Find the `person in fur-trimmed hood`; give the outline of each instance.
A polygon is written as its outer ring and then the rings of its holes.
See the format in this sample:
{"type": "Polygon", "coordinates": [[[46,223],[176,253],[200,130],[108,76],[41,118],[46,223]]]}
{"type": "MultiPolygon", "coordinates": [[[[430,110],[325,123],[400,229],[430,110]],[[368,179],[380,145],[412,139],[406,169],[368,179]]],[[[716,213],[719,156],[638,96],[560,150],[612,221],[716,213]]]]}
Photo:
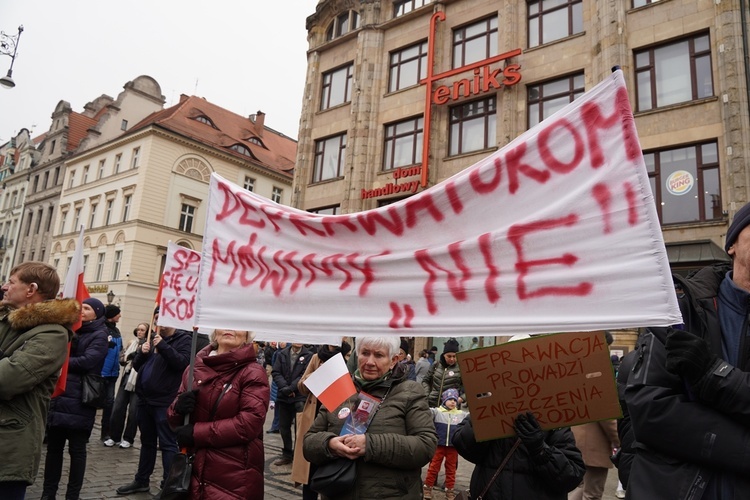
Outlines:
{"type": "Polygon", "coordinates": [[[72,332],[69,328],[80,316],[80,304],[72,299],[54,299],[60,288],[60,281],[55,268],[40,262],[25,262],[11,269],[9,280],[2,286],[3,298],[0,307],[0,447],[3,451],[3,466],[0,470],[0,498],[23,498],[27,486],[33,483],[38,470],[49,401],[65,359],[72,332]]]}

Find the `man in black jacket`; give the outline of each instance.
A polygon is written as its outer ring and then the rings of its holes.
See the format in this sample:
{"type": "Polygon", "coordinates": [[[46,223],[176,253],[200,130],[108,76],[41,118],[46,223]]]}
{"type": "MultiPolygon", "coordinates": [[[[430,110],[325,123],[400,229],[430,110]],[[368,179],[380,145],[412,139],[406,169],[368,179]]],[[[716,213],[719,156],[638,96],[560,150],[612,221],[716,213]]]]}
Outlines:
{"type": "MultiPolygon", "coordinates": [[[[176,438],[167,421],[167,409],[177,395],[183,372],[190,362],[191,336],[182,331],[169,327],[159,326],[152,340],[144,343],[133,361],[133,369],[137,370],[136,392],[138,396],[138,424],[141,434],[141,447],[138,468],[133,482],[117,489],[117,494],[128,495],[133,493],[149,491],[149,480],[155,466],[157,450],[157,441],[162,453],[163,476],[165,480],[174,455],[178,450],[176,438]]],[[[158,322],[157,315],[154,323],[158,322]]]]}
{"type": "Polygon", "coordinates": [[[292,425],[298,412],[302,412],[306,396],[300,393],[297,386],[314,352],[300,344],[294,343],[277,353],[272,372],[273,381],[277,384],[277,398],[276,411],[279,416],[279,432],[283,443],[282,456],[273,464],[278,466],[292,464],[294,449],[292,439],[292,425]]]}
{"type": "Polygon", "coordinates": [[[723,264],[706,267],[686,279],[674,275],[684,324],[669,328],[652,328],[637,341],[638,352],[625,389],[625,398],[631,420],[637,453],[633,462],[626,497],[641,500],[699,499],[703,500],[750,499],[750,453],[750,339],[747,319],[750,313],[750,203],[737,212],[726,236],[725,249],[732,260],[731,266],[723,264]]]}

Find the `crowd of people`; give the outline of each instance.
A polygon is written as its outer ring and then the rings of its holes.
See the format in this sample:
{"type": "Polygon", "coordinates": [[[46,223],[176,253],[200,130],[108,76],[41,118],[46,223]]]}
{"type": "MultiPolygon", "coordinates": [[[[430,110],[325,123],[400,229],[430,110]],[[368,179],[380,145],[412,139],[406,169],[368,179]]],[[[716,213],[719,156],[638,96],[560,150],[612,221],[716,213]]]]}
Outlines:
{"type": "MultiPolygon", "coordinates": [[[[159,450],[161,454],[161,488],[180,449],[193,456],[190,499],[263,498],[265,457],[263,435],[266,418],[274,420],[268,431],[280,433],[282,448],[274,467],[292,466],[291,478],[303,497],[431,499],[442,467],[446,500],[454,499],[458,456],[473,464],[469,488],[471,498],[501,499],[600,500],[610,467],[616,466],[620,483],[616,496],[639,500],[734,500],[750,498],[746,450],[750,436],[744,396],[748,395],[750,274],[750,203],[737,212],[728,231],[725,248],[732,262],[708,267],[685,277],[673,276],[684,324],[643,329],[632,353],[612,359],[622,414],[619,419],[544,430],[532,411],[513,416],[514,437],[478,441],[458,362],[459,343],[452,337],[439,348],[421,350],[413,361],[409,340],[392,336],[344,338],[339,345],[255,343],[252,331],[215,330],[210,338],[159,324],[158,308],[150,320],[139,323],[126,343],[117,326],[123,311],[91,297],[82,301],[56,298],[61,284],[55,268],[37,261],[15,266],[3,287],[0,311],[0,447],[5,455],[0,470],[0,499],[21,500],[38,475],[44,443],[43,500],[57,497],[66,445],[69,457],[66,499],[78,499],[82,492],[92,429],[101,408],[101,446],[129,448],[140,438],[139,461],[132,482],[116,489],[122,495],[149,491],[159,450]],[[339,353],[347,364],[357,392],[336,408],[325,408],[308,389],[304,381],[339,353]],[[92,379],[102,383],[101,403],[92,404],[85,394],[92,379]],[[333,484],[322,476],[324,471],[338,478],[333,484]],[[54,395],[59,377],[65,389],[54,395]]],[[[470,349],[481,347],[474,337],[470,349]]]]}

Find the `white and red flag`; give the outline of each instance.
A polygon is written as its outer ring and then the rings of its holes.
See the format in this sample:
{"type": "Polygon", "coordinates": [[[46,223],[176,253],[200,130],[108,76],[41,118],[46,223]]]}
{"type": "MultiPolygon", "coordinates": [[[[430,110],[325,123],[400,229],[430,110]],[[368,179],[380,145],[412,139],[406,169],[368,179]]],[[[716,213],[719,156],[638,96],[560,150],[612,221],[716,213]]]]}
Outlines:
{"type": "Polygon", "coordinates": [[[352,379],[342,355],[338,353],[320,366],[307,378],[304,384],[329,411],[333,411],[350,396],[357,392],[352,379]]]}
{"type": "MultiPolygon", "coordinates": [[[[80,304],[90,296],[84,282],[83,249],[83,244],[84,228],[81,226],[78,242],[75,252],[65,278],[62,294],[62,298],[75,298],[80,304]]],[[[70,350],[70,345],[69,343],[67,357],[61,369],[61,373],[53,392],[52,397],[58,396],[65,392],[70,350]]],[[[81,320],[80,316],[76,323],[71,326],[71,330],[75,331],[81,327],[81,320]]]]}

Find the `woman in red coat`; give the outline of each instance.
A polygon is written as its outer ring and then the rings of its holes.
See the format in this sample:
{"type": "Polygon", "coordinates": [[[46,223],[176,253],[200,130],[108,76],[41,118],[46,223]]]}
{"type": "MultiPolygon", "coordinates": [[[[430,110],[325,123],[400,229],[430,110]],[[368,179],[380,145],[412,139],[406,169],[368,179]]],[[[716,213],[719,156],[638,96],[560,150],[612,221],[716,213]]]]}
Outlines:
{"type": "Polygon", "coordinates": [[[263,473],[264,469],[263,426],[269,402],[269,387],[266,371],[257,363],[251,335],[245,331],[215,330],[211,344],[196,355],[194,378],[194,390],[186,392],[187,369],[183,377],[180,393],[167,412],[170,425],[176,429],[178,444],[194,454],[193,476],[191,483],[191,499],[221,500],[226,499],[262,499],[264,490],[263,473]],[[189,415],[189,423],[185,425],[185,415],[189,415]]]}

